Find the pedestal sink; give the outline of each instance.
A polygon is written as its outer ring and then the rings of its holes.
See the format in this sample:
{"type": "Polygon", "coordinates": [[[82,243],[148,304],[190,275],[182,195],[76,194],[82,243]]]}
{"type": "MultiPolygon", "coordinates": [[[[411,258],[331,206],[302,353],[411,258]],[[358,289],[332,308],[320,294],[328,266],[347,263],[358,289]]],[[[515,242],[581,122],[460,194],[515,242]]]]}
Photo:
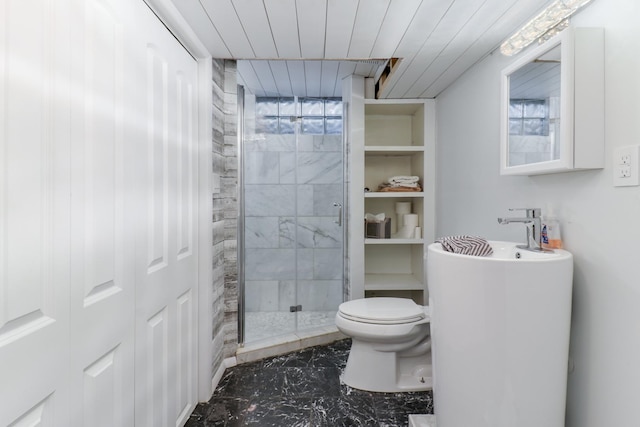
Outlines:
{"type": "Polygon", "coordinates": [[[444,251],[438,242],[428,246],[427,264],[433,359],[435,418],[438,427],[564,427],[571,307],[573,263],[571,254],[563,249],[545,254],[516,248],[516,243],[491,241],[493,255],[481,257],[454,254],[444,251]]]}

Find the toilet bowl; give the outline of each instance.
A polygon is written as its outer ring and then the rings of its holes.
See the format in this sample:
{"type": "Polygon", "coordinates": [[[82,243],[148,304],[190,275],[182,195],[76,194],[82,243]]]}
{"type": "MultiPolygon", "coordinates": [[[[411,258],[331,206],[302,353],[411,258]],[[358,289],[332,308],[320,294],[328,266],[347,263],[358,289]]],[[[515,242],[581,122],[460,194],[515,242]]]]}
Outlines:
{"type": "Polygon", "coordinates": [[[416,304],[413,300],[404,298],[377,297],[353,300],[341,304],[336,315],[335,325],[344,334],[352,338],[352,343],[346,367],[341,378],[345,384],[358,389],[377,392],[396,392],[428,390],[432,388],[431,346],[429,330],[430,315],[428,307],[416,304]]]}

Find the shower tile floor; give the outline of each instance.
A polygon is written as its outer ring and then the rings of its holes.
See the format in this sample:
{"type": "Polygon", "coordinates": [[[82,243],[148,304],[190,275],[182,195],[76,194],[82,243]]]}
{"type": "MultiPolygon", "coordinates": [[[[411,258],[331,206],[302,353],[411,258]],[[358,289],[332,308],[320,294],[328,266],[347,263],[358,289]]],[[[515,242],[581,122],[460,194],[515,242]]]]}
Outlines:
{"type": "Polygon", "coordinates": [[[433,414],[433,392],[383,393],[372,393],[351,388],[341,383],[339,377],[346,364],[351,341],[347,339],[325,346],[319,346],[230,368],[225,373],[209,402],[198,404],[185,426],[187,427],[206,426],[264,426],[290,427],[323,426],[329,427],[346,426],[390,426],[408,426],[408,414],[433,414]]]}
{"type": "Polygon", "coordinates": [[[335,325],[335,319],[336,311],[300,311],[295,313],[280,311],[268,311],[248,312],[245,312],[245,343],[251,343],[257,341],[306,329],[313,329],[324,326],[335,325]],[[296,320],[297,315],[297,329],[295,324],[296,320]]]}

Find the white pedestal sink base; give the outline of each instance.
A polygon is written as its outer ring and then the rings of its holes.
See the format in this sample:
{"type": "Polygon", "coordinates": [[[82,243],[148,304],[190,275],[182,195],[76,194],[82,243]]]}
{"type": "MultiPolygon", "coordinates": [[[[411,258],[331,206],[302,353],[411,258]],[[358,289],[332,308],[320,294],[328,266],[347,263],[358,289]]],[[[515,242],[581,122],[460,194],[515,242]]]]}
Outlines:
{"type": "Polygon", "coordinates": [[[490,242],[494,253],[486,257],[461,255],[445,252],[439,243],[428,247],[427,266],[430,302],[434,389],[434,410],[440,427],[564,427],[572,294],[572,255],[566,251],[556,250],[552,253],[538,253],[519,249],[514,242],[490,242]]]}
{"type": "Polygon", "coordinates": [[[436,419],[435,415],[419,415],[413,414],[409,416],[409,427],[436,427],[436,419]]]}

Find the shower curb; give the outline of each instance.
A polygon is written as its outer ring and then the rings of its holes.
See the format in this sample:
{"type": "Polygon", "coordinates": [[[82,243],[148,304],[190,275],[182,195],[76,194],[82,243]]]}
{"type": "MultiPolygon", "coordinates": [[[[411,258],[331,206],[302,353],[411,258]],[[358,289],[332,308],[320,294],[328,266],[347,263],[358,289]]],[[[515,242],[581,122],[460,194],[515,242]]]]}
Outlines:
{"type": "Polygon", "coordinates": [[[319,330],[304,331],[294,334],[290,334],[270,339],[258,341],[238,348],[236,352],[236,358],[237,364],[250,363],[266,358],[280,355],[319,345],[326,345],[348,337],[341,333],[334,327],[319,330]]]}

